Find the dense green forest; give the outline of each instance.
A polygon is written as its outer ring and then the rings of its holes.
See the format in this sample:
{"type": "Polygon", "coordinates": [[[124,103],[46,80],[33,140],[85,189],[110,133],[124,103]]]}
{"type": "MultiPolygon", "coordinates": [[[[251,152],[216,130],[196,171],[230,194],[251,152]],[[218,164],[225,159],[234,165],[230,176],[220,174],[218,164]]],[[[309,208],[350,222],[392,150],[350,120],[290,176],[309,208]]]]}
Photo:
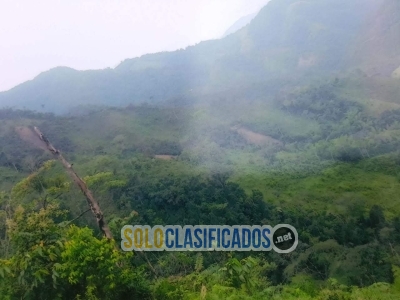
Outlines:
{"type": "Polygon", "coordinates": [[[64,67],[53,69],[0,95],[0,300],[29,299],[153,299],[167,300],[188,299],[318,299],[323,300],[400,299],[400,86],[399,82],[400,48],[400,2],[396,0],[271,0],[247,26],[219,40],[208,41],[176,51],[151,54],[124,61],[114,69],[79,71],[64,67]],[[121,229],[124,225],[239,225],[265,225],[290,224],[296,228],[300,238],[296,250],[286,255],[272,252],[124,252],[120,249],[121,229]],[[113,235],[111,240],[103,236],[84,196],[58,160],[48,151],[34,131],[38,127],[70,163],[95,196],[113,235]]]}
{"type": "Polygon", "coordinates": [[[1,195],[0,210],[1,242],[0,288],[3,299],[200,299],[397,299],[399,295],[400,257],[400,206],[397,201],[400,190],[400,135],[398,85],[395,79],[373,79],[353,76],[328,79],[317,84],[300,86],[287,92],[255,97],[245,106],[233,95],[219,96],[185,107],[173,101],[163,106],[140,105],[122,108],[88,107],[85,112],[63,116],[10,109],[1,109],[0,172],[1,195]],[[222,225],[249,224],[283,224],[292,224],[299,233],[299,247],[290,254],[247,252],[179,252],[147,253],[146,256],[118,251],[121,227],[129,224],[167,225],[204,224],[222,225]],[[52,156],[37,146],[28,132],[37,125],[74,166],[98,199],[115,237],[115,242],[102,238],[83,196],[52,156]],[[379,102],[364,97],[374,85],[381,86],[379,102]]]}

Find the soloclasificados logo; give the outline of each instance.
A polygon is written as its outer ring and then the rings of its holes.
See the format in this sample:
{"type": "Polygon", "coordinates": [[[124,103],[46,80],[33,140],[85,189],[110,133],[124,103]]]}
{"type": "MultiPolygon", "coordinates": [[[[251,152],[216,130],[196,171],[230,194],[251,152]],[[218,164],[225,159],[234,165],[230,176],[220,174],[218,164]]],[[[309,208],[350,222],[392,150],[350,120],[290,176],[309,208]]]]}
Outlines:
{"type": "Polygon", "coordinates": [[[125,251],[269,251],[273,250],[279,253],[289,253],[295,250],[298,244],[298,235],[297,231],[293,226],[286,224],[280,224],[273,227],[266,225],[260,226],[256,225],[252,226],[248,225],[223,226],[215,225],[198,225],[194,226],[188,225],[183,227],[178,225],[158,226],[151,227],[147,225],[125,225],[121,230],[121,248],[125,251]]]}

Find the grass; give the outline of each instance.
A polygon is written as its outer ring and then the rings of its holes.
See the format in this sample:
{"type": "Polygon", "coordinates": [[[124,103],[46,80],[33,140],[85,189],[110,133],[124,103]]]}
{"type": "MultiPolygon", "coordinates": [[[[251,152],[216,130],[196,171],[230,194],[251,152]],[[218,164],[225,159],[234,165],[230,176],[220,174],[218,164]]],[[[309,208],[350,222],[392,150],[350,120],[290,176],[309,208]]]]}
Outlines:
{"type": "MultiPolygon", "coordinates": [[[[357,164],[350,164],[342,163],[327,168],[315,175],[302,177],[297,174],[291,174],[287,173],[282,175],[256,173],[244,176],[237,175],[231,179],[239,184],[249,193],[253,189],[257,189],[262,192],[266,200],[283,207],[292,207],[299,206],[311,210],[326,209],[335,213],[346,213],[346,202],[361,200],[369,207],[375,205],[379,205],[385,210],[386,216],[390,219],[400,214],[400,176],[393,174],[391,175],[381,171],[373,171],[367,169],[368,161],[357,164]]],[[[397,170],[400,175],[400,167],[397,165],[397,170]]]]}

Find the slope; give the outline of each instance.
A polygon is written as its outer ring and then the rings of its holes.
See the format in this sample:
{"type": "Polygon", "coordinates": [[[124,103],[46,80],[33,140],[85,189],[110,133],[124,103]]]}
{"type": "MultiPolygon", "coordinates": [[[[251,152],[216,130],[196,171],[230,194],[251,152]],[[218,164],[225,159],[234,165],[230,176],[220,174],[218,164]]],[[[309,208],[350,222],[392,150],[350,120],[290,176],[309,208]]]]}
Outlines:
{"type": "MultiPolygon", "coordinates": [[[[305,79],[311,82],[317,76],[329,76],[347,68],[350,50],[369,16],[376,11],[380,1],[311,0],[307,1],[289,0],[274,0],[265,6],[248,26],[222,39],[203,42],[182,50],[146,55],[139,58],[127,59],[114,69],[87,71],[77,71],[66,68],[56,68],[41,74],[34,79],[0,94],[1,106],[24,107],[41,111],[64,112],[77,104],[106,105],[123,105],[142,102],[159,103],[174,97],[198,96],[205,92],[222,90],[245,84],[249,85],[275,78],[281,81],[305,79]]],[[[383,7],[376,13],[386,15],[391,9],[384,8],[392,2],[385,2],[383,7]]],[[[394,47],[395,53],[387,60],[397,57],[398,49],[394,47]]],[[[385,42],[379,42],[386,50],[385,42]]],[[[375,27],[372,23],[367,29],[375,27]]],[[[386,38],[391,39],[393,33],[386,38]]]]}

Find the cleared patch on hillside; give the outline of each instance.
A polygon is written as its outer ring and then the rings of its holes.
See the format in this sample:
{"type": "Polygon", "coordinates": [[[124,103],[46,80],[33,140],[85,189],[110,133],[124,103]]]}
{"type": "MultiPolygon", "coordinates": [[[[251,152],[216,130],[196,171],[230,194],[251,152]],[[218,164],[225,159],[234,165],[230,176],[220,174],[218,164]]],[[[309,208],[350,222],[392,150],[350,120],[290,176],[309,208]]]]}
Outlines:
{"type": "Polygon", "coordinates": [[[170,155],[156,155],[154,156],[156,159],[169,160],[176,159],[177,157],[178,156],[170,155]]]}
{"type": "Polygon", "coordinates": [[[283,143],[269,136],[257,133],[247,129],[243,128],[238,128],[234,127],[231,129],[235,130],[240,135],[249,143],[257,145],[274,145],[281,146],[284,144],[283,143]]]}
{"type": "Polygon", "coordinates": [[[393,70],[392,77],[393,78],[400,79],[400,65],[394,72],[393,70]]]}
{"type": "Polygon", "coordinates": [[[16,133],[20,136],[19,137],[30,145],[37,148],[44,150],[47,150],[43,143],[39,138],[30,128],[23,126],[19,126],[15,128],[16,133]]]}
{"type": "Polygon", "coordinates": [[[300,68],[304,68],[311,67],[316,65],[318,60],[317,56],[313,55],[309,55],[311,56],[301,56],[298,61],[298,67],[300,68]]]}

